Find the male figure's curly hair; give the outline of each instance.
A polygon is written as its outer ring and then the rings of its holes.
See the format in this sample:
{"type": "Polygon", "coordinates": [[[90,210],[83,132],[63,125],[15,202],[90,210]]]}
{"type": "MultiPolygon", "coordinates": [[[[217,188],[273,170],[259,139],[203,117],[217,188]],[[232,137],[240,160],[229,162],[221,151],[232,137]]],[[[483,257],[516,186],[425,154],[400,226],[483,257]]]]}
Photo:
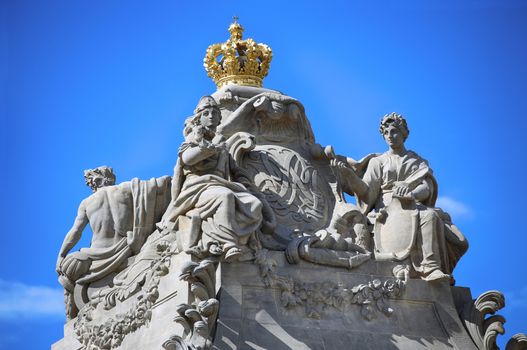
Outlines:
{"type": "Polygon", "coordinates": [[[116,178],[112,168],[107,166],[100,166],[96,168],[84,170],[84,176],[87,187],[88,186],[95,192],[98,188],[106,186],[110,186],[115,184],[116,178]]]}
{"type": "Polygon", "coordinates": [[[382,135],[384,135],[387,128],[391,125],[398,128],[402,133],[405,141],[409,135],[410,131],[408,127],[407,123],[405,119],[401,114],[397,114],[395,111],[391,113],[386,115],[381,119],[380,126],[379,130],[382,135]]]}

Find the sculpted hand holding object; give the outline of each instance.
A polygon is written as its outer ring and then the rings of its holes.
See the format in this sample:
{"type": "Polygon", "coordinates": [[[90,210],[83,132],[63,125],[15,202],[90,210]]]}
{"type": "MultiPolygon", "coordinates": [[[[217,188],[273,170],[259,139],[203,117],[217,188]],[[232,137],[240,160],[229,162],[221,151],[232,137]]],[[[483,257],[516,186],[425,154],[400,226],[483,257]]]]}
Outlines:
{"type": "Polygon", "coordinates": [[[258,245],[255,233],[263,223],[262,202],[241,183],[236,181],[237,167],[227,149],[230,139],[224,142],[222,136],[215,132],[221,117],[220,111],[214,99],[208,95],[200,100],[193,116],[186,121],[184,130],[185,140],[180,148],[172,186],[172,201],[163,218],[162,226],[167,230],[180,231],[179,238],[181,248],[198,257],[217,256],[228,261],[238,260],[243,256],[253,258],[248,246],[258,245]]]}

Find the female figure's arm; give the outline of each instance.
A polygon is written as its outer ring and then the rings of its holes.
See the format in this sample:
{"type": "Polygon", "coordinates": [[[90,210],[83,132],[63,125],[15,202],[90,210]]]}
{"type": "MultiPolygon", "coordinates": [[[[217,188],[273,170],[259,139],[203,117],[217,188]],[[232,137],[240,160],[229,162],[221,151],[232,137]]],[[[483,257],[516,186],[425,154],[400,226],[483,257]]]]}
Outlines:
{"type": "Polygon", "coordinates": [[[419,202],[423,202],[427,200],[429,197],[431,192],[427,181],[423,179],[423,182],[416,187],[411,193],[411,195],[415,200],[419,202]]]}
{"type": "Polygon", "coordinates": [[[210,157],[218,152],[218,148],[211,144],[208,146],[200,146],[196,145],[188,147],[185,151],[182,152],[181,157],[182,162],[186,165],[194,165],[205,159],[210,157]]]}
{"type": "Polygon", "coordinates": [[[368,186],[355,172],[352,168],[345,163],[336,159],[332,160],[332,166],[337,168],[341,175],[341,177],[344,181],[345,186],[344,191],[350,194],[356,194],[358,198],[360,198],[365,202],[368,191],[368,186]]]}

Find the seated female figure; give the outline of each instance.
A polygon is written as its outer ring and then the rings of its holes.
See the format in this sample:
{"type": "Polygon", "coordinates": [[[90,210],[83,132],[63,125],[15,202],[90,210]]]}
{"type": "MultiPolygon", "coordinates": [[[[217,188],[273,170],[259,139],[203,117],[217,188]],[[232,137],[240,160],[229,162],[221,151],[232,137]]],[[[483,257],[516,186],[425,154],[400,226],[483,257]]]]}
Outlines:
{"type": "MultiPolygon", "coordinates": [[[[367,167],[363,176],[359,177],[350,165],[340,161],[335,164],[343,173],[345,191],[356,196],[363,213],[368,215],[373,223],[386,220],[386,209],[396,197],[398,200],[415,202],[418,218],[417,237],[410,255],[413,270],[422,278],[430,281],[448,279],[458,261],[468,248],[468,243],[464,236],[450,220],[450,216],[439,208],[434,208],[437,195],[437,184],[427,161],[414,152],[407,150],[404,144],[409,132],[406,121],[402,116],[393,113],[384,117],[381,122],[380,131],[389,147],[388,151],[369,160],[367,167]]],[[[400,235],[407,235],[409,232],[399,232],[400,235]]]]}
{"type": "Polygon", "coordinates": [[[214,255],[228,261],[238,260],[241,256],[251,256],[249,246],[258,244],[255,235],[262,223],[263,218],[261,201],[247,190],[243,184],[233,181],[236,166],[226,148],[222,136],[216,133],[216,129],[220,122],[221,114],[215,100],[209,96],[205,96],[200,101],[194,112],[193,116],[186,121],[184,132],[185,140],[180,147],[172,185],[172,200],[162,220],[162,228],[181,231],[177,235],[189,235],[181,240],[182,249],[199,257],[214,255]]]}

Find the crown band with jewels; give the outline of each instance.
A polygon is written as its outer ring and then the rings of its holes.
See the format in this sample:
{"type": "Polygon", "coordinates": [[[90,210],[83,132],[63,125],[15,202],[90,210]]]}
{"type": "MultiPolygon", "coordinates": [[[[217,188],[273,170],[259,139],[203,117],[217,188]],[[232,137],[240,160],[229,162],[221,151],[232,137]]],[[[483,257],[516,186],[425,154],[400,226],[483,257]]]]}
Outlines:
{"type": "Polygon", "coordinates": [[[239,24],[235,18],[233,23],[229,27],[230,37],[225,43],[210,45],[207,49],[206,55],[204,59],[204,66],[209,76],[213,79],[216,84],[218,89],[228,84],[232,84],[261,87],[264,77],[268,74],[270,63],[272,59],[272,51],[270,47],[264,44],[257,43],[252,39],[242,40],[243,27],[239,24]]]}

